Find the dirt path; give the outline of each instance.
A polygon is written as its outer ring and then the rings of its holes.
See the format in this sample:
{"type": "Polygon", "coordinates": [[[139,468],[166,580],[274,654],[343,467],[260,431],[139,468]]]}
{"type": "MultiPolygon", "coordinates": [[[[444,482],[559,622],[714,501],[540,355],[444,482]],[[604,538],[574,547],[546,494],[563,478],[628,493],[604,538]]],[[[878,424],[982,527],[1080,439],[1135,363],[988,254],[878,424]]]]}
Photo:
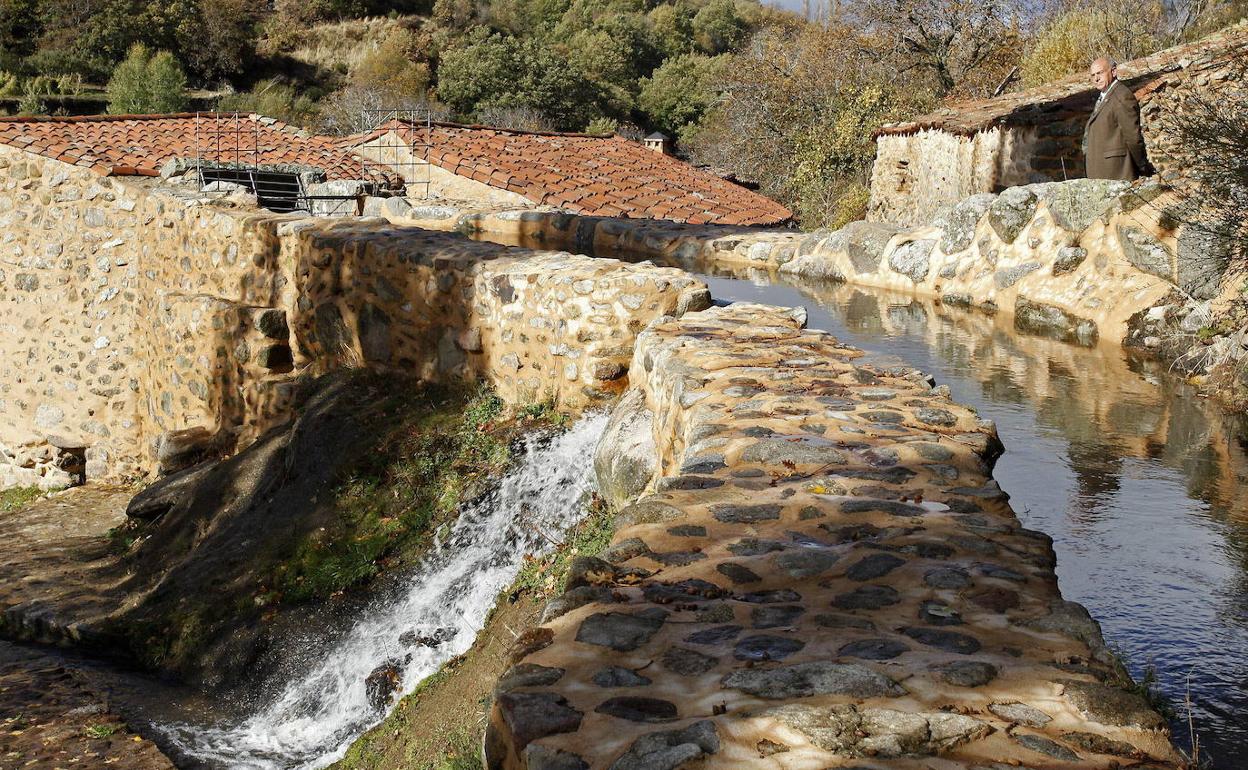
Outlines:
{"type": "Polygon", "coordinates": [[[156,745],[132,732],[115,713],[106,693],[81,672],[55,654],[0,641],[0,770],[78,767],[126,770],[166,770],[174,767],[156,745]]]}
{"type": "MultiPolygon", "coordinates": [[[[125,520],[125,507],[133,491],[116,487],[92,486],[72,489],[0,516],[0,629],[6,637],[53,641],[81,640],[90,633],[83,625],[68,619],[89,616],[102,589],[102,571],[113,563],[108,546],[107,531],[125,520]]],[[[23,768],[108,767],[123,770],[154,770],[174,767],[153,743],[135,734],[116,713],[105,684],[58,651],[0,641],[0,770],[23,768]]]]}
{"type": "Polygon", "coordinates": [[[114,564],[107,538],[108,530],[125,521],[125,508],[134,491],[123,487],[93,486],[74,488],[0,516],[0,631],[5,637],[55,643],[90,641],[89,625],[82,621],[108,609],[96,604],[115,578],[104,575],[107,568],[114,564]]]}

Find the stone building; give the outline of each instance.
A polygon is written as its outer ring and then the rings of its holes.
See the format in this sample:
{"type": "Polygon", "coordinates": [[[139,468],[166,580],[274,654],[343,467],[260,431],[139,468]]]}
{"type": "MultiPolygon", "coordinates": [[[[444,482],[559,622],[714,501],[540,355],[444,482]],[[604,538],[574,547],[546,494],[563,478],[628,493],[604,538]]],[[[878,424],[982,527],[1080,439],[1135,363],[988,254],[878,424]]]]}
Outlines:
{"type": "MultiPolygon", "coordinates": [[[[906,122],[887,125],[878,132],[868,219],[910,226],[925,224],[943,210],[972,195],[1021,185],[1083,177],[1084,163],[1080,147],[1083,128],[1098,95],[1081,72],[1054,83],[990,99],[955,104],[906,122]]],[[[1241,87],[1234,68],[1248,56],[1248,24],[1242,23],[1205,38],[1119,65],[1119,76],[1140,99],[1145,137],[1152,161],[1163,171],[1167,170],[1168,117],[1186,93],[1210,93],[1221,87],[1241,87]]]]}
{"type": "Polygon", "coordinates": [[[304,134],[265,118],[171,115],[0,120],[0,489],[13,485],[63,486],[77,479],[120,479],[178,467],[188,459],[240,449],[287,416],[301,375],[363,365],[412,372],[426,380],[488,379],[503,398],[519,402],[551,396],[573,406],[609,396],[625,386],[633,336],[653,318],[706,306],[706,288],[678,270],[547,252],[510,253],[505,247],[360,217],[312,217],[306,209],[281,212],[319,184],[330,201],[362,201],[352,187],[385,188],[397,181],[331,140],[304,134]],[[201,161],[214,125],[223,143],[212,164],[201,161]],[[247,143],[250,134],[251,158],[226,146],[226,139],[247,143]],[[270,177],[296,185],[281,189],[270,177]]]}
{"type": "Polygon", "coordinates": [[[525,131],[459,124],[393,121],[372,132],[348,139],[344,144],[384,168],[398,172],[407,183],[407,200],[465,203],[481,206],[546,207],[589,216],[658,219],[693,224],[752,226],[783,225],[793,214],[779,203],[673,157],[618,136],[525,131]]]}

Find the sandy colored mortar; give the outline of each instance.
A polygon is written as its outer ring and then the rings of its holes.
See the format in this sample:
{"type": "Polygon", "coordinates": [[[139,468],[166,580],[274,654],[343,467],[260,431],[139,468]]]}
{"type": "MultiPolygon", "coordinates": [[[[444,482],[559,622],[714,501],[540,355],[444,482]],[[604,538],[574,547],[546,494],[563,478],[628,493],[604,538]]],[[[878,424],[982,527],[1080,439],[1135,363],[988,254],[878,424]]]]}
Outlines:
{"type": "Polygon", "coordinates": [[[737,304],[658,323],[639,336],[631,383],[645,394],[661,469],[650,493],[621,512],[613,544],[602,559],[574,564],[567,592],[517,643],[513,668],[502,677],[485,744],[491,768],[673,768],[691,762],[700,767],[849,768],[1175,768],[1180,766],[1161,717],[1140,697],[1126,690],[1094,620],[1059,595],[1050,538],[1022,528],[990,472],[1000,446],[993,426],[932,388],[912,369],[882,370],[854,363],[861,354],[824,333],[801,330],[800,311],[737,304]]]}

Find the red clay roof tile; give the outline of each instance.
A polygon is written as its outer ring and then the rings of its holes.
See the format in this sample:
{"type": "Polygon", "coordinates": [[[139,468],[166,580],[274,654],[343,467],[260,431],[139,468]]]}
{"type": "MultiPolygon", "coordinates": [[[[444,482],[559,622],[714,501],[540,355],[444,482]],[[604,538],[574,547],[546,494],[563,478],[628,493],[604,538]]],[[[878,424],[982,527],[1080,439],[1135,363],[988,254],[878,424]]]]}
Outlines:
{"type": "Polygon", "coordinates": [[[322,170],[328,179],[360,179],[365,177],[362,161],[332,138],[312,136],[277,121],[259,116],[215,113],[186,113],[163,115],[140,115],[0,118],[0,143],[88,167],[104,175],[155,175],[167,160],[203,158],[207,162],[271,165],[284,164],[307,166],[322,170]]]}
{"type": "Polygon", "coordinates": [[[516,192],[537,203],[563,207],[580,214],[602,216],[627,215],[731,225],[776,225],[791,219],[792,213],[780,204],[741,186],[620,137],[521,131],[497,128],[439,123],[427,124],[391,122],[370,133],[341,140],[343,146],[354,147],[393,131],[410,146],[414,154],[452,173],[516,192]]]}

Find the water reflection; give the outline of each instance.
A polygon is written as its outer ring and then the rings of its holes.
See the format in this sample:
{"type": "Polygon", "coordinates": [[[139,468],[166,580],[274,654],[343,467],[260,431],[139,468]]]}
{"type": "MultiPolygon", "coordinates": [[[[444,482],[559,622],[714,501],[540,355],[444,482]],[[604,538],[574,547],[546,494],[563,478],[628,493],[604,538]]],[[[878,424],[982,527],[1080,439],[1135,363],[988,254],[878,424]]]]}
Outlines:
{"type": "MultiPolygon", "coordinates": [[[[1243,767],[1236,758],[1248,750],[1248,486],[1240,483],[1248,474],[1245,424],[1224,414],[1155,362],[1132,360],[1122,349],[1107,345],[1090,349],[1016,333],[1006,321],[905,296],[841,285],[787,286],[782,277],[754,271],[731,276],[701,271],[716,298],[807,306],[810,327],[826,329],[879,358],[900,358],[927,371],[952,388],[954,397],[997,423],[1007,449],[995,472],[1025,524],[1054,536],[1059,574],[1063,594],[1088,606],[1138,678],[1149,665],[1155,667],[1161,689],[1184,718],[1183,700],[1190,687],[1201,750],[1219,770],[1243,767]]],[[[1189,745],[1185,719],[1173,724],[1179,744],[1189,745]]]]}

